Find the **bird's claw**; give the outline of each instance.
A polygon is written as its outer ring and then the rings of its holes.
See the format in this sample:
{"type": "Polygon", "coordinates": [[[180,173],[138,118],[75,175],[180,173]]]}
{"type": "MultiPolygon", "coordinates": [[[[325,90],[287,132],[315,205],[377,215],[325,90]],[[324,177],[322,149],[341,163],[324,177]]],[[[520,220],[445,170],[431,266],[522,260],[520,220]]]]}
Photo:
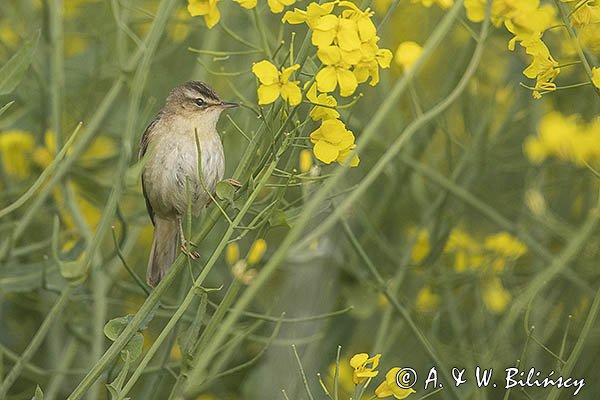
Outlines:
{"type": "Polygon", "coordinates": [[[197,247],[195,244],[189,241],[184,241],[181,245],[181,249],[182,253],[194,260],[198,259],[201,256],[198,252],[191,250],[188,249],[188,243],[192,246],[197,247]]]}

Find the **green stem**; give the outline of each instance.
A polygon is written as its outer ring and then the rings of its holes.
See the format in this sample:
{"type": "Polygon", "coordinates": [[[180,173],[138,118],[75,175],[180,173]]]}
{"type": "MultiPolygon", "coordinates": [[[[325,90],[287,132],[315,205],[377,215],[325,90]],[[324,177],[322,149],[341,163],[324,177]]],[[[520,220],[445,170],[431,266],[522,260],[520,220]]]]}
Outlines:
{"type": "Polygon", "coordinates": [[[5,399],[8,393],[8,391],[19,377],[25,366],[32,358],[43,343],[45,338],[53,323],[63,314],[64,310],[67,305],[72,288],[69,284],[65,288],[30,342],[21,356],[5,378],[0,386],[0,399],[5,399]]]}
{"type": "MultiPolygon", "coordinates": [[[[348,170],[348,168],[338,168],[329,181],[320,188],[306,205],[295,225],[288,233],[277,250],[259,273],[254,282],[240,297],[233,310],[224,321],[204,354],[199,357],[194,368],[190,373],[190,377],[183,396],[190,399],[197,393],[199,385],[194,384],[208,365],[212,356],[224,341],[242,312],[250,303],[277,268],[283,261],[292,247],[300,237],[304,228],[322,203],[328,196],[332,189],[338,186],[340,181],[348,170]]],[[[422,55],[411,70],[393,87],[388,96],[387,101],[380,106],[363,133],[360,145],[365,145],[377,132],[380,125],[392,111],[398,99],[421,66],[439,44],[453,25],[456,17],[462,10],[463,1],[459,0],[445,16],[426,44],[422,55]]]]}

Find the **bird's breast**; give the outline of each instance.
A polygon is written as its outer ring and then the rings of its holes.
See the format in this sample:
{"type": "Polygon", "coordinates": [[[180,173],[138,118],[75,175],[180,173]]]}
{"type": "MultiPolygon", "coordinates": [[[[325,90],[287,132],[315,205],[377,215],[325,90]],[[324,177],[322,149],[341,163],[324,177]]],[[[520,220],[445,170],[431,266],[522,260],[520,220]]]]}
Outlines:
{"type": "Polygon", "coordinates": [[[215,130],[214,134],[206,135],[199,135],[201,163],[198,163],[198,153],[194,134],[174,134],[155,137],[151,146],[151,152],[143,173],[146,193],[156,215],[171,216],[175,214],[183,215],[187,209],[188,197],[188,189],[193,213],[196,216],[204,206],[209,202],[210,198],[206,191],[213,193],[218,182],[223,178],[224,170],[224,159],[223,148],[219,137],[215,130]],[[203,182],[200,179],[199,170],[202,171],[203,182]]]}

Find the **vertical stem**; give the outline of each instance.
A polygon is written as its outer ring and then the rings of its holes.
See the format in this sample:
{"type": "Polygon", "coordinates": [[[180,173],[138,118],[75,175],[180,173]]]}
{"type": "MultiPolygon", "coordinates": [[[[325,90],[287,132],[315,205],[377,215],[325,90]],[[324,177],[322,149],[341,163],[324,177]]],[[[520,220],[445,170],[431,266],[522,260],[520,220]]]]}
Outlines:
{"type": "Polygon", "coordinates": [[[4,399],[7,397],[8,391],[19,377],[26,363],[30,361],[42,344],[53,323],[59,318],[68,303],[69,296],[71,292],[71,286],[66,286],[58,299],[52,308],[23,353],[5,378],[0,386],[0,399],[4,399]]]}

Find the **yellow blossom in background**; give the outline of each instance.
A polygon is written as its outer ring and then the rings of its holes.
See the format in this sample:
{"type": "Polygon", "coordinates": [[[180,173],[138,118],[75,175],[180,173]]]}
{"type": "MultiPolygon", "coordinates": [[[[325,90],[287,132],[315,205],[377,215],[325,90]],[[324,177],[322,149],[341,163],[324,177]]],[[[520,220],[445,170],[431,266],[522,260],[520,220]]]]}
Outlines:
{"type": "Polygon", "coordinates": [[[580,27],[588,25],[600,23],[600,6],[597,2],[587,1],[586,3],[580,6],[572,12],[571,17],[571,21],[575,27],[580,27]]]}
{"type": "Polygon", "coordinates": [[[82,53],[88,47],[89,43],[85,36],[78,34],[65,34],[64,43],[64,49],[66,57],[73,57],[82,53]]]}
{"type": "Polygon", "coordinates": [[[430,312],[434,311],[439,307],[440,301],[440,296],[432,291],[432,289],[428,286],[421,289],[417,294],[415,302],[415,306],[418,311],[423,312],[430,312]]]}
{"type": "Polygon", "coordinates": [[[267,244],[265,240],[261,238],[255,241],[251,247],[247,257],[247,261],[249,265],[253,265],[259,263],[267,249],[267,244]]]}
{"type": "MultiPolygon", "coordinates": [[[[323,121],[320,127],[311,133],[310,139],[314,146],[313,150],[316,158],[325,163],[329,164],[335,161],[342,164],[350,153],[354,148],[354,136],[351,131],[347,130],[345,124],[336,118],[335,120],[327,120],[323,121]]],[[[353,159],[350,163],[351,168],[357,166],[359,162],[358,156],[354,155],[353,159]]]]}
{"type": "Polygon", "coordinates": [[[353,382],[356,386],[361,383],[370,378],[374,377],[378,375],[378,371],[376,371],[377,366],[378,367],[381,354],[377,354],[371,358],[367,353],[358,353],[353,356],[350,360],[349,365],[354,369],[353,374],[353,382]]]}
{"type": "Polygon", "coordinates": [[[443,252],[454,255],[454,268],[456,272],[463,272],[469,269],[474,269],[481,265],[483,261],[478,242],[465,231],[455,227],[451,232],[443,252]]]}
{"type": "Polygon", "coordinates": [[[26,178],[30,175],[31,165],[31,157],[35,143],[33,136],[30,132],[19,130],[8,130],[0,133],[0,156],[3,169],[7,174],[21,179],[26,178]]]}
{"type": "Polygon", "coordinates": [[[493,278],[484,284],[482,290],[482,295],[484,304],[489,311],[495,314],[502,314],[506,309],[512,300],[512,295],[504,287],[500,279],[498,278],[493,278]]]}
{"type": "Polygon", "coordinates": [[[397,374],[403,369],[399,367],[396,367],[389,370],[386,374],[385,380],[376,388],[375,393],[378,398],[383,398],[392,397],[392,396],[396,399],[404,399],[413,393],[417,393],[412,388],[408,389],[404,389],[398,385],[396,380],[397,374]]]}
{"type": "MultiPolygon", "coordinates": [[[[426,258],[430,251],[429,234],[426,229],[420,229],[416,234],[416,241],[411,251],[411,261],[415,264],[419,264],[426,258]]],[[[414,235],[414,231],[413,229],[412,235],[414,235]]]]}
{"type": "Polygon", "coordinates": [[[399,65],[404,68],[405,71],[411,69],[421,55],[423,50],[421,46],[415,42],[411,41],[405,41],[400,44],[396,52],[395,58],[395,62],[399,65]]]}
{"type": "Polygon", "coordinates": [[[285,6],[289,6],[294,4],[296,0],[267,0],[267,3],[272,13],[280,13],[283,11],[285,6]]]}
{"type": "Polygon", "coordinates": [[[255,8],[257,4],[257,0],[233,0],[242,6],[243,8],[250,9],[255,8]]]}
{"type": "Polygon", "coordinates": [[[191,16],[203,16],[206,24],[209,29],[210,29],[216,25],[220,19],[220,12],[218,8],[218,0],[188,0],[188,4],[187,9],[191,16]]]}
{"type": "Polygon", "coordinates": [[[252,71],[259,81],[260,85],[257,92],[258,96],[258,104],[268,104],[272,103],[280,97],[291,105],[298,105],[302,99],[301,91],[298,85],[300,81],[291,81],[289,80],[293,72],[300,68],[299,63],[287,68],[282,68],[280,72],[273,64],[266,60],[253,64],[252,71]]]}
{"type": "Polygon", "coordinates": [[[600,89],[600,68],[595,67],[593,68],[592,69],[592,83],[593,83],[595,87],[600,89]]]}
{"type": "Polygon", "coordinates": [[[538,164],[551,156],[574,164],[578,166],[584,166],[588,163],[600,160],[600,119],[596,118],[587,124],[582,122],[578,115],[565,116],[558,112],[552,112],[545,115],[540,122],[537,135],[528,137],[523,146],[525,154],[531,162],[538,164]]]}
{"type": "Polygon", "coordinates": [[[309,172],[313,165],[313,160],[312,156],[311,151],[307,149],[303,149],[300,153],[299,160],[299,167],[301,172],[304,173],[309,172]]]}
{"type": "Polygon", "coordinates": [[[484,246],[487,250],[495,252],[504,257],[515,259],[520,257],[527,252],[527,246],[519,240],[506,232],[498,232],[500,233],[493,234],[486,237],[484,242],[484,246]]]}
{"type": "Polygon", "coordinates": [[[0,19],[0,42],[5,46],[11,48],[16,48],[20,41],[20,37],[15,28],[7,19],[0,19]]]}
{"type": "Polygon", "coordinates": [[[238,244],[235,242],[227,245],[225,253],[225,257],[226,261],[230,266],[235,264],[239,259],[239,257],[240,253],[238,244]]]}
{"type": "Polygon", "coordinates": [[[434,3],[439,5],[442,9],[448,9],[454,4],[453,0],[412,0],[413,3],[420,3],[426,7],[431,7],[434,3]]]}
{"type": "MultiPolygon", "coordinates": [[[[344,362],[340,360],[339,364],[338,375],[338,385],[341,390],[349,395],[352,393],[355,388],[355,385],[353,381],[353,369],[348,362],[344,362]]],[[[328,387],[334,387],[334,379],[336,367],[336,363],[334,362],[329,365],[328,387]]]]}
{"type": "Polygon", "coordinates": [[[591,51],[597,54],[600,54],[600,23],[590,25],[586,25],[579,29],[578,34],[578,39],[581,45],[591,51]]]}
{"type": "Polygon", "coordinates": [[[175,14],[175,20],[170,23],[167,27],[167,34],[170,39],[175,43],[180,43],[184,41],[189,35],[191,31],[191,27],[187,22],[190,18],[190,14],[187,10],[183,8],[179,8],[175,14]]]}

